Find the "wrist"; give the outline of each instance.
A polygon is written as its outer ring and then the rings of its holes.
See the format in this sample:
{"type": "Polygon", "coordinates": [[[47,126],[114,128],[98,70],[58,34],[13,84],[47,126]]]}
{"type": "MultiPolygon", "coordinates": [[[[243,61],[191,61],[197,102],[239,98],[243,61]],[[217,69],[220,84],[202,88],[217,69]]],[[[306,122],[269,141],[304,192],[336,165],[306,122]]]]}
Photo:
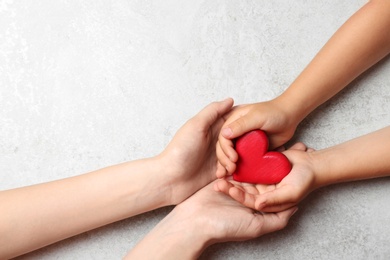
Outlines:
{"type": "Polygon", "coordinates": [[[188,256],[192,256],[190,259],[199,257],[202,252],[209,246],[217,242],[214,238],[215,234],[211,229],[215,226],[210,226],[210,219],[199,211],[199,206],[195,204],[194,205],[188,204],[186,201],[176,206],[166,218],[160,223],[164,225],[164,228],[172,234],[172,241],[177,242],[174,244],[181,245],[177,250],[187,251],[188,256]]]}
{"type": "Polygon", "coordinates": [[[160,204],[160,207],[163,207],[172,205],[172,187],[174,187],[174,178],[172,178],[171,170],[172,166],[161,156],[156,156],[149,159],[151,161],[150,165],[153,169],[154,174],[153,178],[147,186],[147,187],[152,186],[155,190],[158,195],[158,200],[160,204]]]}
{"type": "Polygon", "coordinates": [[[318,150],[320,151],[316,151],[309,153],[309,155],[311,159],[311,163],[314,175],[314,189],[320,188],[328,185],[332,183],[330,176],[331,176],[331,172],[329,160],[328,156],[326,151],[322,150],[318,150]]]}
{"type": "Polygon", "coordinates": [[[123,171],[124,178],[118,178],[117,182],[118,182],[117,188],[121,190],[125,190],[125,194],[123,196],[130,209],[137,205],[140,207],[137,211],[138,214],[144,212],[170,205],[169,204],[169,189],[165,184],[164,171],[163,173],[164,167],[161,161],[157,156],[125,163],[115,167],[125,167],[123,171]],[[142,200],[142,204],[138,202],[142,200]]]}
{"type": "Polygon", "coordinates": [[[282,111],[285,116],[285,119],[287,123],[288,121],[288,125],[292,126],[295,128],[301,121],[304,117],[303,114],[302,109],[299,104],[296,104],[291,97],[290,97],[284,93],[281,94],[281,95],[272,100],[271,100],[280,111],[282,111]]]}
{"type": "Polygon", "coordinates": [[[197,259],[209,244],[210,238],[200,224],[199,220],[196,216],[188,214],[188,209],[185,213],[181,208],[176,207],[167,217],[166,222],[159,228],[161,229],[163,236],[160,237],[165,241],[164,246],[165,256],[161,259],[197,259]]]}
{"type": "Polygon", "coordinates": [[[296,125],[297,125],[309,114],[315,109],[315,105],[311,104],[311,100],[307,100],[307,98],[298,91],[291,90],[288,88],[282,94],[275,98],[275,101],[280,104],[280,107],[284,109],[290,120],[296,125]]]}
{"type": "Polygon", "coordinates": [[[337,183],[367,179],[388,176],[390,167],[388,152],[388,142],[383,140],[390,140],[390,127],[385,128],[377,131],[348,141],[344,143],[311,153],[315,159],[316,170],[318,178],[318,185],[323,186],[337,183]]]}
{"type": "Polygon", "coordinates": [[[157,184],[162,193],[163,202],[164,206],[176,205],[181,202],[179,196],[175,192],[181,188],[180,181],[181,180],[180,176],[183,176],[184,170],[175,163],[175,159],[163,152],[163,153],[153,158],[155,164],[159,171],[158,175],[155,180],[156,180],[156,186],[157,184]]]}
{"type": "Polygon", "coordinates": [[[208,244],[208,236],[205,234],[203,229],[198,225],[198,221],[188,214],[188,210],[184,211],[177,206],[138,244],[133,249],[127,256],[126,259],[197,259],[205,249],[208,244]]]}

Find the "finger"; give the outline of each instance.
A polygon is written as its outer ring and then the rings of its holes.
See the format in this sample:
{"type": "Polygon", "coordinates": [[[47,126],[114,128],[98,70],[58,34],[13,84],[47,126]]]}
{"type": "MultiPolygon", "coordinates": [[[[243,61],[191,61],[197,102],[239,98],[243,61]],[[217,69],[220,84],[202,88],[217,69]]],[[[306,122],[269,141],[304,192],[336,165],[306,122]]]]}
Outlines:
{"type": "Polygon", "coordinates": [[[249,105],[247,104],[241,104],[239,105],[233,106],[227,113],[222,116],[222,118],[224,118],[226,122],[230,122],[234,121],[236,116],[242,114],[238,112],[245,107],[249,105]]]}
{"type": "Polygon", "coordinates": [[[289,148],[289,150],[296,150],[305,151],[307,150],[307,146],[303,143],[302,142],[298,142],[296,143],[289,148]]]}
{"type": "Polygon", "coordinates": [[[232,141],[228,139],[226,139],[221,135],[220,134],[218,141],[223,152],[229,159],[230,161],[235,162],[238,160],[238,155],[234,148],[234,145],[232,141]]]}
{"type": "Polygon", "coordinates": [[[203,109],[193,118],[198,119],[199,119],[199,122],[203,128],[207,128],[211,127],[214,122],[228,112],[232,107],[234,102],[233,99],[229,98],[219,102],[214,102],[208,105],[203,109]]]}
{"type": "Polygon", "coordinates": [[[237,119],[226,126],[222,128],[221,133],[225,138],[229,139],[233,139],[242,135],[245,133],[255,129],[259,129],[263,126],[263,122],[259,121],[259,119],[254,117],[256,116],[252,113],[249,113],[237,119]]]}
{"type": "Polygon", "coordinates": [[[287,204],[276,205],[267,207],[263,207],[261,210],[262,212],[266,212],[271,213],[280,212],[290,208],[296,205],[296,203],[285,203],[287,204]]]}
{"type": "Polygon", "coordinates": [[[256,208],[256,199],[257,195],[252,194],[248,193],[237,187],[234,186],[229,189],[229,194],[233,199],[246,206],[255,210],[259,210],[257,206],[256,208]]]}
{"type": "Polygon", "coordinates": [[[216,177],[218,178],[222,178],[225,177],[227,172],[226,173],[226,168],[224,166],[223,167],[219,161],[217,163],[216,177]]]}
{"type": "Polygon", "coordinates": [[[297,207],[293,207],[278,213],[267,213],[263,215],[258,215],[258,218],[263,218],[263,224],[261,230],[260,235],[276,231],[284,228],[287,224],[292,215],[294,215],[298,209],[297,207]]]}
{"type": "Polygon", "coordinates": [[[255,185],[250,183],[245,183],[233,181],[231,182],[236,185],[235,186],[240,188],[246,192],[252,194],[257,195],[261,194],[264,190],[265,189],[266,189],[265,185],[261,185],[259,184],[255,185]],[[236,182],[238,184],[235,184],[236,182]]]}
{"type": "Polygon", "coordinates": [[[312,148],[308,148],[307,151],[308,152],[310,153],[315,151],[316,150],[312,148]]]}
{"type": "Polygon", "coordinates": [[[216,153],[219,163],[225,168],[226,172],[231,174],[235,171],[236,167],[235,163],[230,160],[223,151],[219,143],[216,148],[216,153]]]}
{"type": "Polygon", "coordinates": [[[216,181],[214,185],[214,190],[217,191],[224,193],[228,195],[229,195],[229,189],[234,186],[234,185],[227,181],[223,179],[216,181]]]}
{"type": "Polygon", "coordinates": [[[269,136],[268,134],[269,142],[269,149],[272,150],[276,149],[287,142],[289,140],[286,137],[278,134],[270,134],[269,136]]]}

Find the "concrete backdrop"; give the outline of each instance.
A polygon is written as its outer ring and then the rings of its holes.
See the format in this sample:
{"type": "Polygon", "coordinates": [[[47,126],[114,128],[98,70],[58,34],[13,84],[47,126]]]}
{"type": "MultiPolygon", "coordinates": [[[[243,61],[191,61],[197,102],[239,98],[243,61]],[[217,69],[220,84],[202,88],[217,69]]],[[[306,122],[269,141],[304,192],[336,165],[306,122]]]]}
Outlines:
{"type": "MultiPolygon", "coordinates": [[[[24,1],[2,0],[0,4],[0,190],[53,180],[79,174],[117,163],[158,154],[166,145],[180,126],[209,102],[232,96],[238,104],[268,100],[280,94],[296,77],[339,26],[366,1],[331,0],[327,1],[286,0],[266,1],[240,0],[190,1],[173,0],[63,1],[24,1]]],[[[389,259],[390,178],[329,186],[315,192],[301,203],[300,210],[292,219],[287,229],[247,242],[227,243],[210,247],[202,256],[203,259],[389,259]]],[[[302,141],[317,149],[328,147],[386,126],[390,121],[389,105],[390,97],[389,87],[390,61],[386,59],[354,82],[340,94],[319,108],[302,123],[294,140],[302,141]]],[[[165,208],[128,219],[66,240],[25,256],[20,259],[120,259],[172,208],[165,208]]]]}

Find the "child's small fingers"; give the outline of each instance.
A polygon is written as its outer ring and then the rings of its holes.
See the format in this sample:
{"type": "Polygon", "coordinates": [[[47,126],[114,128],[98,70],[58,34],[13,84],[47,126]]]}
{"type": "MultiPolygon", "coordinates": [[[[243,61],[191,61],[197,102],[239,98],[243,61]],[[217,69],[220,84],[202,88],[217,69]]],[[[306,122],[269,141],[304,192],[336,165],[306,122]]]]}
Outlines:
{"type": "Polygon", "coordinates": [[[230,175],[233,174],[236,170],[236,164],[232,162],[230,162],[229,165],[226,166],[226,169],[229,175],[230,173],[230,175]]]}
{"type": "Polygon", "coordinates": [[[208,128],[219,118],[220,118],[225,114],[232,108],[234,101],[232,98],[228,98],[224,100],[219,102],[213,102],[208,105],[204,108],[196,115],[193,118],[203,125],[203,127],[208,128]]]}
{"type": "Polygon", "coordinates": [[[222,178],[226,176],[226,168],[220,164],[219,160],[217,163],[216,177],[218,178],[222,178]]]}
{"type": "Polygon", "coordinates": [[[238,155],[234,148],[234,145],[232,141],[221,136],[220,137],[218,141],[219,145],[223,152],[229,159],[230,161],[235,162],[238,160],[238,155]]]}
{"type": "Polygon", "coordinates": [[[217,157],[220,164],[225,168],[228,173],[232,173],[234,172],[236,167],[234,163],[229,159],[223,151],[220,145],[218,143],[216,150],[217,157]]]}
{"type": "Polygon", "coordinates": [[[236,138],[244,134],[245,133],[255,129],[259,129],[262,127],[263,123],[257,118],[256,114],[252,113],[247,113],[229,124],[223,127],[222,132],[225,138],[232,139],[236,138]]]}

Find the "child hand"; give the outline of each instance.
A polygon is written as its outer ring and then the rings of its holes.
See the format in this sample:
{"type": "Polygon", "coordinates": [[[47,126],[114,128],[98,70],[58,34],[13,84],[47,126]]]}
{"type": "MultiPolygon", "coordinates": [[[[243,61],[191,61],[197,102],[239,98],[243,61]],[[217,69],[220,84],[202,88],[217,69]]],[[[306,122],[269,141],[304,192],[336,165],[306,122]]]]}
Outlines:
{"type": "Polygon", "coordinates": [[[292,163],[293,167],[291,171],[280,183],[273,185],[269,185],[242,183],[224,179],[218,181],[215,185],[215,189],[231,196],[232,198],[246,206],[259,211],[268,212],[279,212],[292,207],[296,204],[317,187],[316,183],[315,174],[310,153],[315,151],[301,143],[297,143],[284,153],[292,163]]]}
{"type": "Polygon", "coordinates": [[[270,145],[269,149],[274,149],[282,145],[290,139],[293,135],[299,122],[290,112],[287,106],[275,99],[270,101],[251,104],[236,107],[227,115],[227,119],[222,128],[219,136],[216,150],[218,159],[218,166],[216,174],[217,178],[221,178],[228,174],[232,174],[236,168],[236,163],[238,159],[238,153],[234,150],[233,139],[238,137],[251,130],[260,129],[266,132],[268,136],[270,145]]]}

